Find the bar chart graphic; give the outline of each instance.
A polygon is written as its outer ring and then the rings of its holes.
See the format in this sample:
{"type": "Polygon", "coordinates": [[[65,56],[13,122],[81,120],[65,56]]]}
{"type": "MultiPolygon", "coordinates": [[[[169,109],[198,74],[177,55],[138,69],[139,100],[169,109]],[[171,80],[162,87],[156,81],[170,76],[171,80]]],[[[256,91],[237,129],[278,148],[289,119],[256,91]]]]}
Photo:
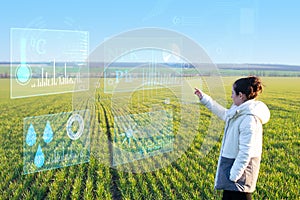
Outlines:
{"type": "Polygon", "coordinates": [[[46,68],[49,70],[47,71],[43,68],[45,67],[41,67],[41,71],[40,76],[29,86],[32,88],[38,88],[55,86],[72,85],[73,85],[76,83],[80,84],[82,81],[80,77],[80,72],[73,73],[73,74],[71,77],[67,72],[67,63],[64,63],[64,67],[63,68],[64,72],[62,73],[57,77],[56,74],[56,64],[54,59],[52,68],[51,70],[51,66],[46,68]],[[53,74],[47,72],[49,71],[51,71],[52,70],[53,74]]]}

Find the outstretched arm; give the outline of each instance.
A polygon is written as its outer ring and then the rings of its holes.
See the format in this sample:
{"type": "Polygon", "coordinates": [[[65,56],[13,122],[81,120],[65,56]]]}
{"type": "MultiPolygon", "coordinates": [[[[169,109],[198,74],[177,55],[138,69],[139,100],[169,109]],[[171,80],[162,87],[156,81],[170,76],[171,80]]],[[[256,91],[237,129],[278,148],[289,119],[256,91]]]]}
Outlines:
{"type": "Polygon", "coordinates": [[[200,90],[196,88],[194,94],[198,96],[201,103],[207,107],[207,108],[221,119],[224,121],[225,121],[226,117],[226,113],[227,109],[223,107],[223,106],[219,104],[215,101],[209,96],[204,93],[200,90]]]}

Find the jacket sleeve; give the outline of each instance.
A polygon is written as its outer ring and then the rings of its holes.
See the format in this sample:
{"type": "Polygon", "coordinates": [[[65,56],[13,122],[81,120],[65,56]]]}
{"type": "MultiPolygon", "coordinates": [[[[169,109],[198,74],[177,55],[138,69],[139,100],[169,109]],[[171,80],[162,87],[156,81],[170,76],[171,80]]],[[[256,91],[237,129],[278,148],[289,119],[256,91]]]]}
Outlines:
{"type": "Polygon", "coordinates": [[[253,155],[258,154],[254,152],[259,151],[259,150],[262,145],[259,141],[257,141],[260,133],[262,135],[259,122],[260,123],[258,119],[252,115],[247,115],[243,120],[240,125],[239,128],[240,135],[239,136],[239,149],[238,154],[236,158],[230,171],[230,180],[234,182],[237,182],[242,176],[249,163],[252,156],[253,155]],[[260,147],[257,146],[259,145],[260,147]]]}
{"type": "Polygon", "coordinates": [[[219,104],[215,101],[209,96],[204,93],[203,92],[203,96],[201,100],[199,101],[204,105],[207,107],[207,108],[221,119],[224,121],[226,120],[226,115],[227,109],[223,107],[223,106],[219,104]]]}

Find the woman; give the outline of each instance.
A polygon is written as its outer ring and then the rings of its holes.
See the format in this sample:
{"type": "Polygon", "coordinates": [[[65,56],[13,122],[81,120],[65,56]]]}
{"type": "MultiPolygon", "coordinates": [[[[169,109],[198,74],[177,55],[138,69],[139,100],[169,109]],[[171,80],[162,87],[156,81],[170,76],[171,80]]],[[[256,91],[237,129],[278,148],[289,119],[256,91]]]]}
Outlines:
{"type": "Polygon", "coordinates": [[[256,183],[258,176],[262,150],[262,124],[267,123],[270,117],[270,112],[266,105],[262,102],[256,100],[257,95],[262,92],[262,84],[260,78],[253,76],[239,79],[234,82],[232,89],[232,96],[233,104],[230,109],[226,109],[214,101],[213,102],[212,98],[195,87],[195,93],[199,98],[201,103],[205,105],[210,110],[219,117],[226,122],[224,132],[215,181],[215,188],[219,190],[223,190],[223,199],[236,199],[240,200],[245,199],[251,199],[251,194],[255,189],[256,183]]]}

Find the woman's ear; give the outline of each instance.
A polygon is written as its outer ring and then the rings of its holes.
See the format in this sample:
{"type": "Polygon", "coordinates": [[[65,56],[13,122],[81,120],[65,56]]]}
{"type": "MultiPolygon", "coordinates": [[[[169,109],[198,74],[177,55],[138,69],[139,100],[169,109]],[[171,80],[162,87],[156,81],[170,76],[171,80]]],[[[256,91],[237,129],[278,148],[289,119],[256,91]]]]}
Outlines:
{"type": "Polygon", "coordinates": [[[241,98],[243,97],[243,95],[240,91],[238,96],[240,97],[238,98],[241,98]]]}
{"type": "Polygon", "coordinates": [[[239,97],[242,101],[246,101],[247,99],[246,95],[240,92],[239,93],[238,97],[239,95],[239,97]]]}

